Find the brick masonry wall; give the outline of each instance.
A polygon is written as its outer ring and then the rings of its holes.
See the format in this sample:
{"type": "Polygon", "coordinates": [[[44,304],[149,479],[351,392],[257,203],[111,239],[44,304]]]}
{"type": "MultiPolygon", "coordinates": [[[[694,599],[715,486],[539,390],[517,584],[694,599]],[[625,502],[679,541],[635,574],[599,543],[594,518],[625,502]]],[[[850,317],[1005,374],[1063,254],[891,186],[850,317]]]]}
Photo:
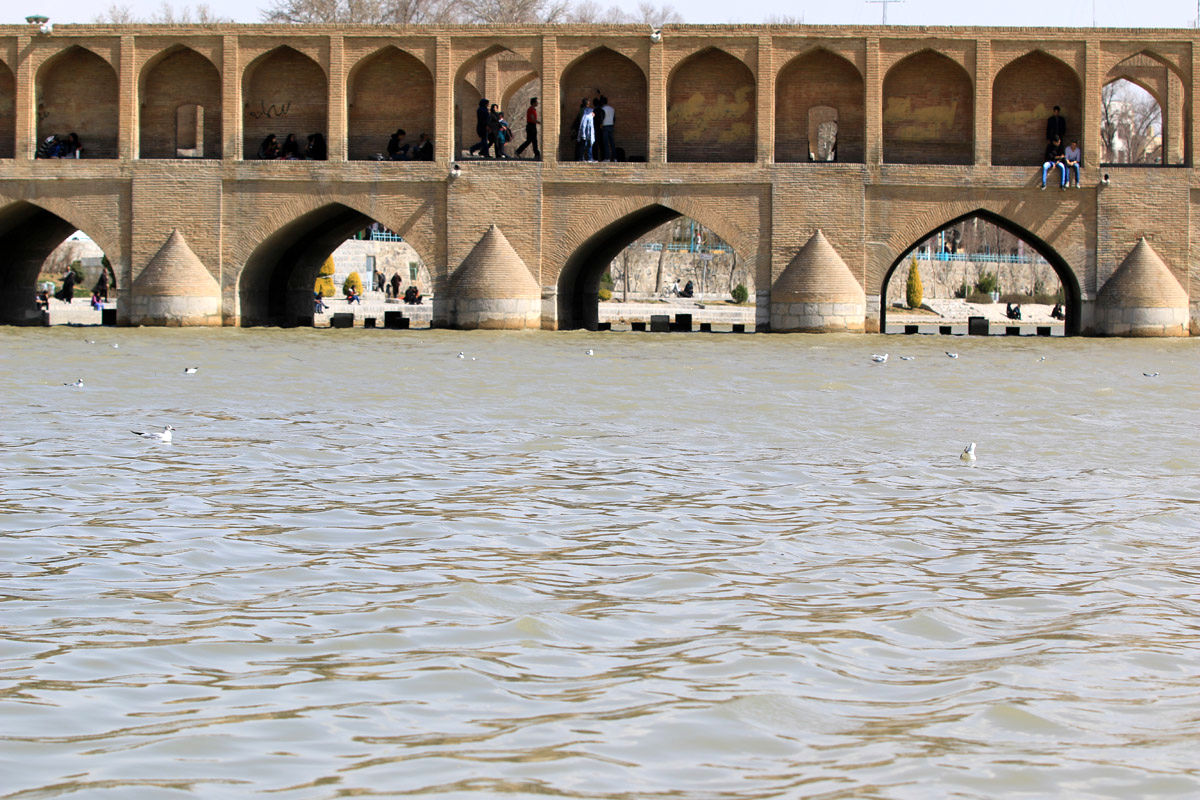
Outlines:
{"type": "Polygon", "coordinates": [[[211,61],[193,50],[179,47],[149,67],[143,82],[139,112],[141,158],[177,158],[177,109],[184,104],[200,105],[203,110],[203,150],[205,158],[220,158],[222,139],[221,102],[221,82],[219,73],[211,61]]]}
{"type": "Polygon", "coordinates": [[[709,48],[689,58],[675,68],[670,79],[667,95],[667,114],[668,130],[667,159],[674,162],[737,161],[754,161],[756,156],[756,87],[753,75],[743,62],[722,51],[709,48]]]}
{"type": "Polygon", "coordinates": [[[845,162],[863,162],[865,131],[865,91],[863,79],[857,68],[847,60],[826,50],[818,50],[799,57],[783,68],[776,79],[775,126],[775,162],[807,162],[810,153],[816,153],[816,143],[809,141],[809,111],[814,107],[823,105],[837,110],[837,160],[845,162]]]}
{"type": "Polygon", "coordinates": [[[415,58],[394,48],[387,48],[357,67],[351,76],[348,94],[348,131],[349,159],[354,160],[372,159],[376,153],[384,153],[391,134],[400,127],[406,131],[406,144],[415,145],[421,132],[426,132],[433,138],[436,134],[434,115],[434,79],[428,68],[415,58]]]}
{"type": "Polygon", "coordinates": [[[43,66],[38,75],[37,131],[38,142],[53,133],[65,138],[69,132],[77,132],[83,145],[85,158],[114,158],[117,154],[118,124],[118,78],[112,66],[94,53],[80,47],[73,47],[43,66]]]}
{"type": "Polygon", "coordinates": [[[12,158],[15,150],[15,77],[12,72],[7,66],[0,64],[0,158],[12,158]]]}

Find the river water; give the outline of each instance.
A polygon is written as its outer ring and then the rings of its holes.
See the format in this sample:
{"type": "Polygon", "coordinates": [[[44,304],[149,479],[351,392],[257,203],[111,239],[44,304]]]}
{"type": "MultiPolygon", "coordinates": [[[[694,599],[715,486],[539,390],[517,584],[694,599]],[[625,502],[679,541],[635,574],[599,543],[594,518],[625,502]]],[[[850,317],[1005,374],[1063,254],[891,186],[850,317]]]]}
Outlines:
{"type": "Polygon", "coordinates": [[[126,329],[0,329],[0,798],[330,798],[348,796],[667,798],[1196,797],[1200,780],[1200,342],[936,337],[126,329]],[[170,446],[129,433],[168,423],[178,429],[170,446]],[[978,462],[965,466],[957,457],[967,441],[977,441],[978,462]]]}

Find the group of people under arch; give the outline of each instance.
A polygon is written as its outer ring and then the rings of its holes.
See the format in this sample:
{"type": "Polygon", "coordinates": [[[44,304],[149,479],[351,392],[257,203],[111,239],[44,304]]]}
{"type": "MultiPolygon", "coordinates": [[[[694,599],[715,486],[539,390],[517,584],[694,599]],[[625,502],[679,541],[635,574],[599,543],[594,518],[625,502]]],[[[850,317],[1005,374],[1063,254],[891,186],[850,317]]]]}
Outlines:
{"type": "Polygon", "coordinates": [[[275,134],[271,133],[265,137],[260,145],[256,156],[258,160],[326,160],[328,153],[325,136],[321,133],[308,134],[306,147],[302,151],[295,133],[289,133],[281,146],[275,134]]]}

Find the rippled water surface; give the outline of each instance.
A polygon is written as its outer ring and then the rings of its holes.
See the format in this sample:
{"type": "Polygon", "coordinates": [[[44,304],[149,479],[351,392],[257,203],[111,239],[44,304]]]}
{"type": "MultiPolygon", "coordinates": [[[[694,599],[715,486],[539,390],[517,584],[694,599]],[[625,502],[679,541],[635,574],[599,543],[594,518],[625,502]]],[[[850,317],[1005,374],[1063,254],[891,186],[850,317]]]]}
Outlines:
{"type": "Polygon", "coordinates": [[[977,338],[224,330],[0,329],[0,797],[216,798],[257,795],[288,799],[357,796],[664,798],[1196,797],[1200,777],[1200,342],[977,338]],[[178,430],[171,446],[140,440],[129,430],[171,424],[178,430]],[[966,441],[978,441],[978,463],[965,467],[957,457],[966,441]],[[887,365],[871,364],[870,353],[891,351],[887,365]]]}

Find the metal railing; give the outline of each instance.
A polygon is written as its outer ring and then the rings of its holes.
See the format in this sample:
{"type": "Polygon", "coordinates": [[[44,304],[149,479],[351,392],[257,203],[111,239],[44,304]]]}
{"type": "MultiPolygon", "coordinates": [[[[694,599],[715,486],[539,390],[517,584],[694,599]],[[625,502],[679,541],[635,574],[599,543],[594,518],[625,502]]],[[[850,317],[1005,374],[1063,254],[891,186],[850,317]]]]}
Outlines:
{"type": "Polygon", "coordinates": [[[1021,255],[986,253],[968,253],[964,252],[954,253],[931,253],[918,251],[914,254],[918,261],[961,262],[995,263],[1010,264],[1048,264],[1046,260],[1039,255],[1021,255]]]}

